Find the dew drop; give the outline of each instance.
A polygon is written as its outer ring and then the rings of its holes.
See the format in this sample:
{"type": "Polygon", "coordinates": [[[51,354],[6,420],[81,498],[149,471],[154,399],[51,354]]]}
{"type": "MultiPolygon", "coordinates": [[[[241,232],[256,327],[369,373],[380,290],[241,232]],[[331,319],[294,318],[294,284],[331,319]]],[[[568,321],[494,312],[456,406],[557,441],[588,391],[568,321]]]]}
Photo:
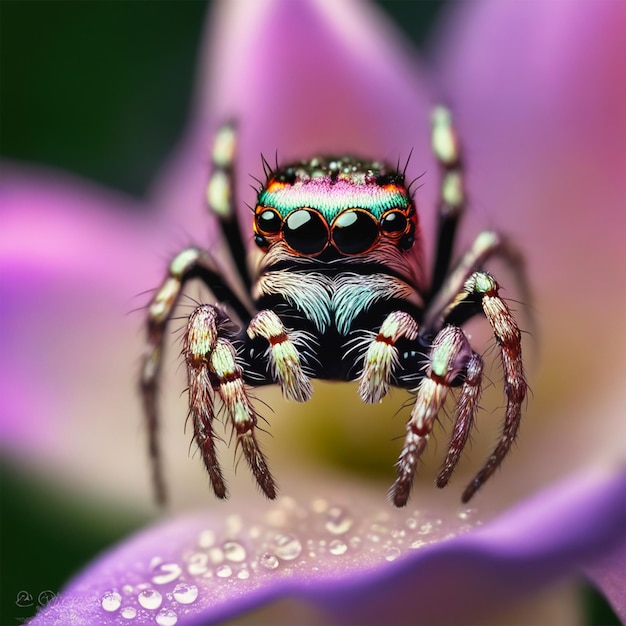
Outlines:
{"type": "Polygon", "coordinates": [[[207,553],[193,553],[189,558],[187,570],[190,575],[202,575],[207,571],[208,557],[207,553]]]}
{"type": "Polygon", "coordinates": [[[265,568],[271,570],[275,569],[279,566],[279,562],[278,558],[274,555],[269,553],[263,553],[259,559],[260,564],[265,568]]]}
{"type": "Polygon", "coordinates": [[[316,498],[311,504],[311,509],[314,513],[321,514],[327,510],[328,506],[328,502],[321,498],[316,498]]]}
{"type": "Polygon", "coordinates": [[[413,549],[417,549],[421,548],[426,545],[428,543],[422,540],[417,540],[413,542],[412,542],[410,546],[413,549]]]}
{"type": "Polygon", "coordinates": [[[467,520],[474,516],[475,512],[476,514],[476,509],[471,507],[469,508],[461,509],[458,514],[458,517],[462,520],[467,520]]]}
{"type": "Polygon", "coordinates": [[[329,552],[332,554],[337,556],[345,554],[348,548],[347,544],[337,538],[329,543],[329,552]]]}
{"type": "Polygon", "coordinates": [[[216,570],[216,576],[220,578],[227,578],[231,576],[233,572],[232,573],[232,568],[228,565],[220,565],[216,570]]]}
{"type": "Polygon", "coordinates": [[[116,611],[120,608],[122,599],[121,595],[117,592],[111,591],[104,594],[101,599],[101,605],[104,610],[108,612],[112,612],[116,611]]]}
{"type": "Polygon", "coordinates": [[[152,578],[152,582],[158,585],[162,585],[170,583],[177,579],[182,573],[182,569],[180,565],[176,563],[161,563],[154,570],[154,574],[152,578]]]}
{"type": "Polygon", "coordinates": [[[385,552],[385,559],[390,562],[395,560],[396,559],[400,556],[401,552],[399,548],[397,547],[389,547],[385,552]]]}
{"type": "Polygon", "coordinates": [[[302,552],[302,544],[294,535],[286,534],[279,534],[274,537],[275,552],[277,556],[283,560],[292,560],[297,558],[302,552]]]}
{"type": "Polygon", "coordinates": [[[155,622],[160,626],[173,626],[178,622],[178,617],[176,613],[171,609],[163,608],[158,613],[155,618],[155,622]]]}
{"type": "Polygon", "coordinates": [[[237,578],[243,580],[247,580],[250,576],[250,571],[246,569],[241,569],[237,574],[237,578]]]}
{"type": "Polygon", "coordinates": [[[415,518],[409,517],[411,518],[407,518],[406,523],[405,521],[407,527],[412,530],[415,530],[417,527],[417,521],[415,518]]]}
{"type": "Polygon", "coordinates": [[[349,543],[352,548],[356,549],[360,547],[362,543],[362,538],[358,536],[354,536],[349,539],[349,543]]]}
{"type": "Polygon", "coordinates": [[[137,614],[137,610],[133,607],[129,606],[130,607],[126,607],[121,610],[121,616],[126,619],[130,620],[135,618],[137,614]]]}
{"type": "Polygon", "coordinates": [[[325,526],[326,530],[332,534],[337,535],[346,533],[353,526],[353,520],[344,510],[339,507],[333,507],[327,511],[327,520],[325,526]]]}
{"type": "Polygon", "coordinates": [[[148,589],[141,592],[138,596],[138,601],[141,606],[146,609],[153,610],[159,608],[162,602],[162,595],[157,591],[153,589],[148,589]]]}
{"type": "Polygon", "coordinates": [[[211,530],[205,530],[201,532],[199,537],[198,542],[199,547],[203,548],[207,548],[213,546],[215,542],[215,533],[211,530]]]}
{"type": "Polygon", "coordinates": [[[250,538],[255,539],[259,538],[261,535],[261,529],[260,527],[255,525],[255,526],[250,527],[248,531],[248,534],[250,538]]]}
{"type": "Polygon", "coordinates": [[[433,524],[429,522],[426,522],[420,526],[419,533],[419,534],[424,535],[430,534],[433,530],[433,524]]]}
{"type": "Polygon", "coordinates": [[[245,561],[247,555],[245,549],[243,545],[237,542],[233,541],[227,541],[223,543],[222,549],[226,560],[233,562],[241,562],[245,561]]]}
{"type": "Polygon", "coordinates": [[[173,591],[173,595],[175,600],[181,604],[190,604],[194,602],[198,596],[198,587],[194,585],[189,585],[184,583],[180,583],[176,585],[173,591]]]}
{"type": "Polygon", "coordinates": [[[217,565],[221,564],[224,560],[224,553],[221,547],[216,547],[209,548],[208,555],[209,559],[212,564],[217,565]]]}
{"type": "Polygon", "coordinates": [[[132,585],[128,584],[122,587],[122,592],[123,590],[124,594],[129,595],[133,592],[133,588],[132,585]]]}
{"type": "Polygon", "coordinates": [[[243,526],[243,520],[241,516],[236,514],[232,514],[227,517],[226,522],[226,531],[229,535],[234,536],[238,534],[242,530],[243,526]]]}

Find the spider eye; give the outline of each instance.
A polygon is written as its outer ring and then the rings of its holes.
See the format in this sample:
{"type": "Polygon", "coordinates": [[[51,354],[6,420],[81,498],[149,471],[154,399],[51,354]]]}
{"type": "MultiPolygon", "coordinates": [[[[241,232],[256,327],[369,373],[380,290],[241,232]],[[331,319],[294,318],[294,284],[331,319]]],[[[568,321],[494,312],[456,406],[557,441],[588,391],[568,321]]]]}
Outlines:
{"type": "Polygon", "coordinates": [[[379,235],[378,226],[371,214],[361,210],[348,210],[343,212],[335,219],[332,229],[332,233],[333,241],[337,249],[341,252],[348,255],[360,254],[369,250],[376,241],[379,235]]]}
{"type": "Polygon", "coordinates": [[[390,211],[383,216],[381,223],[381,227],[384,232],[392,235],[402,233],[405,231],[407,223],[407,219],[405,215],[398,211],[390,211]]]}
{"type": "Polygon", "coordinates": [[[280,231],[282,223],[281,219],[278,213],[271,209],[266,209],[256,215],[256,220],[257,226],[259,231],[265,234],[276,234],[280,231]]]}
{"type": "Polygon", "coordinates": [[[289,214],[285,222],[283,229],[283,238],[294,251],[309,255],[319,254],[326,247],[328,240],[328,228],[326,223],[319,213],[310,209],[297,209],[289,214]]]}

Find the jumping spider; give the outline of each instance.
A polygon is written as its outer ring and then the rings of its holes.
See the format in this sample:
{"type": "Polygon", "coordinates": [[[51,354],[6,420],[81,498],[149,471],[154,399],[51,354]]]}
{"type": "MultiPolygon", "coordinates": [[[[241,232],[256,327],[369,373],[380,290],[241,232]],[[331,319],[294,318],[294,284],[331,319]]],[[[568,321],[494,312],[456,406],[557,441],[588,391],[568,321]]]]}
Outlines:
{"type": "Polygon", "coordinates": [[[424,281],[421,238],[417,210],[403,170],[347,156],[314,158],[273,168],[263,159],[266,180],[258,192],[253,222],[258,261],[251,272],[247,262],[247,236],[241,236],[233,191],[233,166],[237,131],[232,123],[221,127],[216,137],[212,157],[213,170],[208,188],[209,210],[216,216],[249,296],[238,296],[237,283],[221,269],[220,259],[199,248],[186,248],[172,260],[166,277],[150,303],[147,323],[148,339],[141,379],[142,395],[147,419],[154,483],[159,501],[165,498],[158,443],[156,397],[166,327],[184,286],[190,278],[199,278],[210,288],[216,303],[199,305],[188,318],[182,348],[188,376],[189,413],[197,443],[217,498],[226,498],[227,490],[216,454],[213,424],[218,400],[233,427],[237,443],[262,491],[270,498],[276,497],[276,485],[255,434],[258,418],[248,388],[277,383],[286,398],[304,403],[312,396],[311,378],[359,382],[358,393],[366,404],[381,400],[391,385],[411,390],[415,394],[391,496],[396,507],[406,505],[418,461],[428,440],[435,419],[452,387],[458,387],[454,428],[444,463],[435,484],[446,486],[471,432],[481,390],[483,359],[472,348],[461,326],[481,311],[493,330],[503,365],[506,409],[502,434],[490,457],[462,494],[466,503],[501,464],[516,436],[527,391],[521,353],[521,333],[492,276],[481,268],[489,258],[508,255],[498,233],[483,231],[455,265],[451,261],[455,232],[465,204],[460,152],[449,110],[438,106],[433,115],[432,145],[442,173],[436,256],[431,280],[424,281]],[[243,328],[231,320],[228,310],[243,324],[243,328]]]}

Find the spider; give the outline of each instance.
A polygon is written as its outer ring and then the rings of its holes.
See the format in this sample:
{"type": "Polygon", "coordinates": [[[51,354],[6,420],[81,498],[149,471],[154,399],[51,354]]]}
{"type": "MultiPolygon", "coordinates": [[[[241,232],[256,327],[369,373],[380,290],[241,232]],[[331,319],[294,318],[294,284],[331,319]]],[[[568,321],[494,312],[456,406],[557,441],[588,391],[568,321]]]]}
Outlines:
{"type": "Polygon", "coordinates": [[[216,454],[213,422],[220,405],[232,426],[237,445],[262,491],[272,500],[278,489],[257,440],[258,413],[250,397],[250,387],[278,384],[285,398],[305,403],[312,395],[311,379],[358,382],[358,394],[365,403],[379,402],[393,385],[413,391],[414,397],[390,498],[398,508],[407,504],[418,461],[428,441],[435,419],[452,387],[458,388],[452,436],[436,484],[442,488],[448,483],[473,426],[481,391],[483,360],[472,348],[461,326],[477,314],[484,315],[494,334],[503,365],[506,406],[503,428],[495,449],[461,496],[466,503],[501,464],[516,437],[527,390],[521,353],[521,332],[492,275],[482,269],[487,259],[510,255],[502,237],[494,231],[483,231],[455,264],[451,263],[455,233],[466,204],[460,146],[449,109],[437,106],[432,116],[432,147],[441,171],[436,257],[429,282],[424,279],[419,219],[411,191],[400,168],[348,156],[318,157],[273,168],[262,158],[266,179],[258,191],[253,220],[255,254],[247,255],[247,242],[238,225],[233,188],[236,126],[229,122],[217,131],[212,153],[212,171],[207,191],[209,210],[216,217],[241,279],[224,272],[219,256],[192,246],[175,255],[148,308],[147,341],[141,376],[141,388],[148,429],[153,481],[158,501],[166,501],[160,460],[156,399],[166,328],[186,282],[197,277],[210,288],[216,303],[198,305],[187,319],[182,350],[188,377],[189,413],[194,436],[217,498],[228,497],[225,481],[216,454]]]}

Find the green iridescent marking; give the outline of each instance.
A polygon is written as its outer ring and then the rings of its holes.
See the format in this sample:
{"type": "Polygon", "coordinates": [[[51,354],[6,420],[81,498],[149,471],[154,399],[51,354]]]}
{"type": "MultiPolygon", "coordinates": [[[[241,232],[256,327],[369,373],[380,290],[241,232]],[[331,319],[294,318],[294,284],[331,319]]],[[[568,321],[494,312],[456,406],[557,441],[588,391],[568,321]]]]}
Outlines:
{"type": "Polygon", "coordinates": [[[376,219],[380,219],[383,214],[391,209],[398,209],[405,210],[409,204],[409,200],[406,194],[400,191],[390,191],[376,184],[355,185],[345,181],[338,181],[332,184],[327,180],[311,180],[304,183],[289,185],[272,191],[262,190],[258,198],[258,204],[267,207],[274,207],[284,219],[294,209],[306,207],[318,210],[328,223],[332,222],[339,213],[350,208],[360,208],[371,212],[376,219]]]}

